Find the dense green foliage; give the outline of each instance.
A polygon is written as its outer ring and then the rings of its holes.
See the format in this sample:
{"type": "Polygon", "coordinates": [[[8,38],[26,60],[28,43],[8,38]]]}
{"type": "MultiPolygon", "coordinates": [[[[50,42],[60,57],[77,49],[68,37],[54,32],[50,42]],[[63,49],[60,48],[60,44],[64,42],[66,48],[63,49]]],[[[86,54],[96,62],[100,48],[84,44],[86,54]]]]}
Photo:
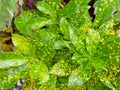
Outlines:
{"type": "MultiPolygon", "coordinates": [[[[88,4],[91,0],[71,0],[66,6],[62,6],[59,0],[45,0],[37,3],[36,6],[39,10],[22,10],[21,16],[16,17],[14,22],[17,28],[21,32],[16,34],[12,34],[12,41],[14,45],[14,52],[9,53],[3,52],[0,53],[0,88],[6,89],[14,85],[19,78],[31,79],[35,81],[33,83],[33,87],[30,88],[36,87],[32,90],[51,90],[55,89],[62,90],[66,89],[71,90],[120,90],[120,50],[119,52],[120,46],[120,36],[115,34],[114,25],[118,24],[120,19],[119,20],[120,5],[119,0],[97,0],[94,5],[96,9],[95,14],[97,15],[93,23],[91,20],[91,18],[88,12],[88,4]],[[117,13],[113,13],[116,7],[118,9],[117,13]]],[[[26,88],[28,82],[25,82],[26,88]]]]}

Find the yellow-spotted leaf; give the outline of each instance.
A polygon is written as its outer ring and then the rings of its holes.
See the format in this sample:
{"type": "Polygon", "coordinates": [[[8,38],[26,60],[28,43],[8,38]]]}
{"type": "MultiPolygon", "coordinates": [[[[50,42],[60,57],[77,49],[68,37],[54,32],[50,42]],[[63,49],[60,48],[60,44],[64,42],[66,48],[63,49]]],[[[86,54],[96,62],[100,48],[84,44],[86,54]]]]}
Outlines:
{"type": "Polygon", "coordinates": [[[30,63],[29,71],[30,77],[33,79],[38,79],[40,84],[45,82],[48,81],[49,77],[49,74],[47,66],[42,62],[40,61],[37,61],[33,62],[31,65],[30,63]]]}
{"type": "Polygon", "coordinates": [[[34,51],[33,47],[26,37],[22,36],[23,35],[13,34],[12,36],[12,40],[15,47],[15,52],[20,53],[18,54],[28,55],[31,56],[29,55],[34,55],[34,51]]]}
{"type": "Polygon", "coordinates": [[[68,63],[63,60],[60,61],[54,65],[50,71],[51,74],[54,74],[60,76],[66,76],[70,74],[71,70],[71,69],[68,63]]]}
{"type": "Polygon", "coordinates": [[[20,56],[13,53],[3,52],[4,53],[0,53],[0,69],[3,69],[11,67],[19,66],[25,64],[28,60],[23,58],[23,57],[20,56]]]}
{"type": "Polygon", "coordinates": [[[86,38],[86,45],[87,51],[88,51],[90,55],[94,54],[95,51],[98,46],[98,44],[100,41],[100,36],[99,32],[98,32],[93,29],[89,29],[88,34],[86,38]]]}

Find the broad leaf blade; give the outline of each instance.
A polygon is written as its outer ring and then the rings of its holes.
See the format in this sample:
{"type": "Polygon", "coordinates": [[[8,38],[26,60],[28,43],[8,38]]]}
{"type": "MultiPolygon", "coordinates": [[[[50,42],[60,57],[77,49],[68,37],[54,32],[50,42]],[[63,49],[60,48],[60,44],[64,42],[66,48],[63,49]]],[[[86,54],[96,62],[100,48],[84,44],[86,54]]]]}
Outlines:
{"type": "Polygon", "coordinates": [[[53,75],[50,75],[50,77],[48,81],[42,84],[39,88],[39,90],[54,90],[56,83],[57,76],[53,75]]]}
{"type": "Polygon", "coordinates": [[[20,16],[15,18],[15,24],[17,28],[20,32],[26,36],[26,35],[30,35],[32,31],[28,28],[26,27],[30,19],[30,17],[27,12],[23,11],[22,12],[20,16]]]}
{"type": "Polygon", "coordinates": [[[22,7],[22,4],[23,0],[0,0],[0,31],[3,30],[4,30],[8,27],[10,27],[12,21],[12,17],[13,19],[15,13],[15,16],[18,12],[19,13],[21,12],[17,10],[19,9],[17,8],[22,9],[22,8],[18,7],[17,3],[18,1],[18,4],[22,7]]]}
{"type": "Polygon", "coordinates": [[[45,14],[50,15],[52,17],[56,17],[56,12],[50,5],[45,2],[38,2],[36,5],[38,9],[39,10],[45,14]]]}
{"type": "Polygon", "coordinates": [[[52,24],[52,21],[50,19],[44,18],[42,18],[38,17],[40,18],[36,17],[38,18],[33,18],[28,21],[30,22],[27,22],[26,28],[28,28],[30,30],[37,30],[41,28],[46,25],[52,24]]]}
{"type": "Polygon", "coordinates": [[[5,53],[0,53],[0,68],[2,69],[12,67],[19,66],[25,64],[28,60],[23,58],[23,57],[20,56],[13,53],[9,53],[3,52],[5,53]]]}
{"type": "Polygon", "coordinates": [[[97,28],[98,27],[103,23],[110,18],[113,11],[116,5],[116,1],[118,0],[113,1],[115,0],[97,0],[94,5],[96,17],[94,22],[94,26],[97,28]]]}
{"type": "Polygon", "coordinates": [[[22,66],[10,68],[8,69],[0,70],[0,88],[4,88],[2,89],[7,90],[13,87],[22,76],[23,78],[25,74],[25,70],[27,67],[27,65],[22,65],[22,66]]]}
{"type": "Polygon", "coordinates": [[[95,51],[98,46],[98,44],[100,41],[100,36],[99,32],[96,31],[92,29],[89,29],[88,34],[88,36],[86,38],[86,46],[87,50],[91,56],[92,55],[93,55],[95,51]]]}
{"type": "Polygon", "coordinates": [[[63,60],[60,61],[54,65],[50,71],[51,74],[54,74],[60,76],[66,76],[70,74],[71,70],[71,69],[68,63],[63,60]]]}
{"type": "Polygon", "coordinates": [[[48,81],[49,77],[49,74],[47,66],[42,62],[40,61],[37,61],[33,62],[31,65],[30,63],[29,71],[30,77],[33,79],[38,79],[40,84],[45,82],[48,81]]]}
{"type": "Polygon", "coordinates": [[[15,34],[13,34],[12,37],[13,43],[15,47],[16,50],[15,51],[20,54],[29,55],[30,57],[30,55],[34,56],[35,53],[33,52],[35,52],[32,45],[31,44],[28,40],[28,39],[21,35],[15,34]]]}
{"type": "Polygon", "coordinates": [[[60,20],[60,30],[63,35],[64,35],[63,38],[69,40],[70,36],[69,35],[69,25],[67,21],[63,16],[60,20]]]}
{"type": "Polygon", "coordinates": [[[75,86],[82,85],[86,82],[91,78],[91,74],[90,71],[91,71],[90,67],[82,66],[79,67],[79,68],[73,71],[69,78],[68,87],[68,88],[72,90],[73,88],[73,90],[77,87],[75,86]]]}

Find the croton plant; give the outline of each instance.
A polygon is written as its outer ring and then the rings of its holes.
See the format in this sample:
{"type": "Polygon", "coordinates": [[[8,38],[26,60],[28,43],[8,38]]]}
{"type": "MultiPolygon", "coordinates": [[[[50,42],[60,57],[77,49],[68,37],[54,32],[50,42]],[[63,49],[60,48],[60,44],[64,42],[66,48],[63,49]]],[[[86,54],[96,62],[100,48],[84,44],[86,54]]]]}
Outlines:
{"type": "Polygon", "coordinates": [[[36,8],[32,9],[22,9],[20,14],[16,17],[10,17],[14,7],[14,2],[17,3],[17,11],[20,7],[22,0],[16,1],[18,0],[0,0],[0,11],[3,11],[0,14],[0,29],[2,30],[6,27],[3,19],[5,18],[11,22],[12,18],[14,18],[13,22],[18,31],[17,33],[12,33],[12,42],[14,46],[13,52],[0,52],[0,89],[6,90],[11,87],[15,85],[20,78],[24,78],[25,80],[23,90],[120,90],[120,37],[119,33],[120,15],[120,0],[92,0],[95,3],[91,6],[89,4],[91,0],[76,0],[71,0],[65,4],[60,3],[65,0],[45,0],[35,3],[34,2],[36,8]],[[93,13],[95,17],[93,21],[89,12],[91,7],[94,9],[93,13]]]}

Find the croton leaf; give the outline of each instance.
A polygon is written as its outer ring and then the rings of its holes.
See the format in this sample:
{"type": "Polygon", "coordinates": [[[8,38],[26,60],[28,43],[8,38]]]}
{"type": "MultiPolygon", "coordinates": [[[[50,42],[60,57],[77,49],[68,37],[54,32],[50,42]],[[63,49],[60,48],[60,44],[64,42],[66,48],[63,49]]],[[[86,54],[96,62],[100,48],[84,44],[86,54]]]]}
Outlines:
{"type": "Polygon", "coordinates": [[[39,90],[54,90],[56,83],[57,76],[53,75],[50,75],[50,77],[48,81],[42,84],[41,85],[39,88],[39,90]]]}
{"type": "Polygon", "coordinates": [[[52,24],[52,20],[46,18],[36,17],[38,18],[33,18],[28,21],[27,24],[26,28],[27,28],[32,31],[32,30],[36,30],[37,28],[37,30],[41,28],[46,25],[52,24]]]}
{"type": "Polygon", "coordinates": [[[54,65],[50,71],[51,74],[54,74],[60,76],[66,76],[70,74],[71,70],[70,65],[66,62],[64,61],[66,60],[62,60],[60,61],[54,65]]]}
{"type": "Polygon", "coordinates": [[[39,10],[45,14],[50,15],[52,17],[56,17],[56,11],[52,8],[54,7],[52,7],[47,3],[43,1],[44,2],[38,2],[36,5],[38,9],[39,10]]]}
{"type": "Polygon", "coordinates": [[[27,12],[23,11],[22,12],[20,16],[15,18],[15,21],[14,21],[17,28],[22,34],[26,35],[30,35],[31,31],[30,29],[26,27],[26,26],[30,19],[30,17],[27,12]]]}
{"type": "Polygon", "coordinates": [[[100,41],[100,36],[99,32],[96,31],[92,29],[89,29],[88,34],[86,38],[86,45],[87,51],[88,51],[90,55],[94,54],[94,51],[95,53],[97,46],[98,48],[98,44],[100,41]]]}
{"type": "Polygon", "coordinates": [[[30,77],[34,79],[38,79],[40,84],[45,82],[48,81],[49,78],[49,74],[47,66],[42,62],[40,61],[37,61],[33,62],[31,65],[30,63],[29,69],[29,73],[30,77]]]}
{"type": "Polygon", "coordinates": [[[13,87],[14,87],[14,86],[21,77],[24,77],[25,73],[24,71],[27,67],[27,65],[22,65],[18,67],[13,67],[8,69],[4,69],[0,70],[0,88],[3,88],[3,90],[7,90],[13,87]]]}
{"type": "Polygon", "coordinates": [[[28,40],[28,39],[21,35],[15,34],[12,35],[12,40],[15,47],[15,52],[20,54],[29,55],[29,56],[32,55],[33,56],[34,55],[34,51],[33,47],[29,41],[28,40]]]}
{"type": "Polygon", "coordinates": [[[70,36],[69,35],[69,25],[67,21],[63,16],[60,20],[60,30],[63,35],[64,35],[63,38],[69,40],[70,36]]]}
{"type": "Polygon", "coordinates": [[[88,61],[88,57],[85,57],[76,52],[75,52],[72,57],[73,58],[71,58],[73,63],[75,64],[79,64],[79,65],[84,63],[88,61]]]}
{"type": "Polygon", "coordinates": [[[22,5],[23,0],[0,0],[0,30],[4,30],[8,27],[10,27],[12,20],[13,17],[21,13],[22,5]]]}
{"type": "Polygon", "coordinates": [[[115,81],[111,79],[115,78],[113,76],[110,80],[109,78],[111,77],[105,74],[104,74],[100,76],[99,77],[101,82],[109,88],[113,90],[115,90],[115,86],[114,85],[111,81],[115,81]]]}
{"type": "Polygon", "coordinates": [[[22,11],[21,15],[20,16],[15,18],[15,24],[17,28],[23,35],[27,36],[27,35],[31,36],[32,35],[34,30],[37,30],[41,28],[46,25],[52,24],[54,22],[50,19],[38,17],[32,17],[32,15],[30,16],[29,12],[22,11]]]}
{"type": "MultiPolygon", "coordinates": [[[[70,77],[69,77],[68,87],[69,89],[74,90],[76,88],[76,86],[78,86],[78,85],[82,85],[86,82],[91,78],[91,75],[90,74],[92,74],[90,73],[91,70],[90,70],[90,67],[88,69],[85,66],[80,66],[80,67],[72,72],[72,74],[70,75],[70,77]],[[89,71],[88,71],[89,70],[89,71]]],[[[88,67],[88,66],[87,66],[88,67]]]]}
{"type": "Polygon", "coordinates": [[[55,9],[55,10],[59,10],[60,8],[61,0],[55,0],[57,1],[53,0],[43,0],[55,9]]]}
{"type": "Polygon", "coordinates": [[[23,58],[23,57],[20,56],[13,53],[2,52],[4,53],[0,53],[0,69],[3,69],[11,67],[19,66],[25,64],[28,60],[23,58]]]}
{"type": "Polygon", "coordinates": [[[109,19],[116,5],[116,1],[118,0],[113,1],[115,0],[97,0],[94,5],[96,17],[94,23],[95,27],[98,27],[108,19],[109,19]],[[103,9],[103,7],[104,7],[104,8],[103,9]]]}

